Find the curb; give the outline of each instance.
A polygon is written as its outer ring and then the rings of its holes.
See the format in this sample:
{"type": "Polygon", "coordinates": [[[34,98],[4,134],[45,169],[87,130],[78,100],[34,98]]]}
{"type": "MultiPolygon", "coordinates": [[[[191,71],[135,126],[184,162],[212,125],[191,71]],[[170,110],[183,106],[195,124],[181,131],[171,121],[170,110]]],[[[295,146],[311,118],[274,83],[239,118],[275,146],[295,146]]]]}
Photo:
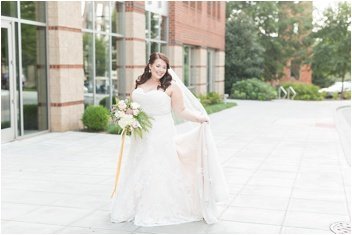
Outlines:
{"type": "Polygon", "coordinates": [[[351,123],[349,123],[347,119],[343,114],[342,112],[349,109],[349,114],[351,111],[351,106],[347,105],[339,107],[336,109],[335,118],[335,122],[337,131],[339,135],[342,147],[346,161],[349,166],[351,166],[351,123]]]}

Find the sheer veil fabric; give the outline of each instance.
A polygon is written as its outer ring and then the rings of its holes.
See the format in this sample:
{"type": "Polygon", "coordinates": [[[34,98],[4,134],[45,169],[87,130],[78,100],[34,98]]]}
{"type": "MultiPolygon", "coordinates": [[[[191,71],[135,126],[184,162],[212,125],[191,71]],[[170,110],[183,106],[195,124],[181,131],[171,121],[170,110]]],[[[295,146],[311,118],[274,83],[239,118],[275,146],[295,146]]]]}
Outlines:
{"type": "MultiPolygon", "coordinates": [[[[217,222],[218,213],[217,209],[218,203],[226,203],[229,197],[228,187],[218,158],[218,154],[209,123],[201,123],[188,121],[177,128],[175,126],[172,110],[172,98],[161,89],[146,91],[139,87],[133,90],[131,94],[132,100],[140,104],[144,112],[152,117],[152,128],[140,138],[130,137],[130,147],[122,160],[120,178],[116,194],[112,201],[111,208],[111,222],[117,223],[131,221],[138,226],[160,226],[204,220],[209,224],[217,222]]],[[[198,100],[170,68],[169,73],[172,77],[175,84],[181,88],[183,100],[187,113],[201,114],[207,116],[206,111],[198,100]]]]}
{"type": "MultiPolygon", "coordinates": [[[[187,128],[187,132],[177,135],[175,142],[180,161],[184,163],[185,167],[189,170],[189,174],[193,175],[203,217],[207,224],[217,223],[217,204],[227,202],[229,198],[229,191],[227,183],[225,179],[223,171],[219,161],[217,149],[209,123],[201,123],[203,124],[189,122],[187,128]]],[[[200,102],[184,84],[171,68],[167,71],[172,77],[175,82],[182,90],[185,108],[192,112],[208,116],[206,111],[200,102]]]]}

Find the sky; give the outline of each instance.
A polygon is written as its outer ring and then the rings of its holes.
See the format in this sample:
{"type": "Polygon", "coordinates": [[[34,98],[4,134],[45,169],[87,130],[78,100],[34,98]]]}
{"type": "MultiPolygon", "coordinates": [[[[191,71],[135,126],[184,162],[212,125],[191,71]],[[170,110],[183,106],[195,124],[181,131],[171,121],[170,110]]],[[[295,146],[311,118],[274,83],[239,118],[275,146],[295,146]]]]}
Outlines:
{"type": "Polygon", "coordinates": [[[340,2],[346,2],[346,0],[313,0],[313,22],[317,22],[320,18],[321,19],[323,11],[330,6],[333,7],[337,7],[337,4],[340,2]]]}
{"type": "Polygon", "coordinates": [[[315,12],[313,12],[313,17],[317,18],[321,18],[319,16],[323,13],[324,9],[328,8],[329,6],[334,7],[336,7],[339,2],[348,2],[345,0],[313,0],[313,10],[314,8],[315,12]]]}

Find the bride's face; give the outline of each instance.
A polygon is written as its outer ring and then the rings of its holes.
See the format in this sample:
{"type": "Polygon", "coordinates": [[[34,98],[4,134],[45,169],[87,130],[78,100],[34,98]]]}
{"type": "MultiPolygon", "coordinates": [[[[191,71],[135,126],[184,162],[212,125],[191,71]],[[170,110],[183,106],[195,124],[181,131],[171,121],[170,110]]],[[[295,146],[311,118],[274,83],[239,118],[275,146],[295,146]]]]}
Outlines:
{"type": "Polygon", "coordinates": [[[154,78],[161,79],[165,74],[167,70],[167,64],[161,59],[156,59],[152,65],[149,65],[150,71],[151,69],[152,77],[154,78]]]}

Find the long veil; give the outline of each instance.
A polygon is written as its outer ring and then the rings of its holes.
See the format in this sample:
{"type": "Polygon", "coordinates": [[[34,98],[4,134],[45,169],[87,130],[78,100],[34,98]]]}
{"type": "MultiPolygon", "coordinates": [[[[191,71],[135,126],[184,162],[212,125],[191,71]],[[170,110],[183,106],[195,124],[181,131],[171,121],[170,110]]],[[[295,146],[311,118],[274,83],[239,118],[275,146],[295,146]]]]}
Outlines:
{"type": "MultiPolygon", "coordinates": [[[[209,224],[217,222],[217,204],[219,203],[226,202],[229,198],[229,192],[227,183],[226,183],[222,168],[219,162],[217,149],[209,123],[201,123],[203,124],[189,122],[187,125],[187,131],[179,136],[176,140],[179,157],[183,158],[183,160],[192,159],[194,166],[194,179],[197,193],[199,197],[200,205],[204,219],[209,224]]],[[[184,84],[171,68],[167,71],[172,77],[175,82],[182,90],[185,108],[192,112],[200,113],[204,115],[208,116],[206,111],[200,102],[184,84]]]]}

